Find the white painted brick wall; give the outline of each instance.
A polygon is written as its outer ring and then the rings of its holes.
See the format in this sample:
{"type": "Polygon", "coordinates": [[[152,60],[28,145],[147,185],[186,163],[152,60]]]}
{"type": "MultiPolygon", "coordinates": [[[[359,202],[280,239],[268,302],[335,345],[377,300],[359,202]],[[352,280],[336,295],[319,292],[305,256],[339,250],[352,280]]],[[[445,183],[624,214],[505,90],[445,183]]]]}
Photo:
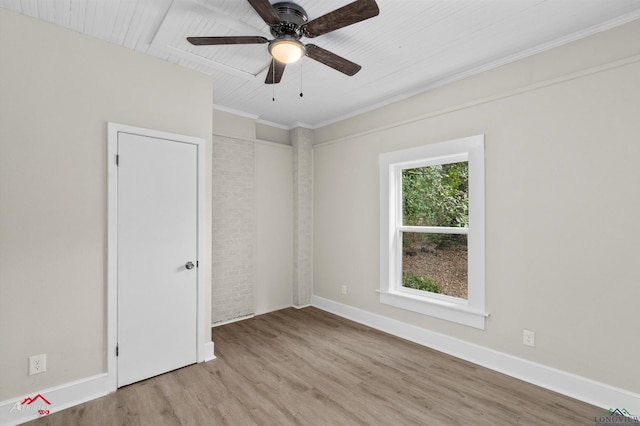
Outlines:
{"type": "Polygon", "coordinates": [[[253,296],[254,276],[255,206],[255,146],[253,142],[218,136],[213,136],[213,177],[212,272],[212,320],[214,324],[253,314],[254,306],[253,296]]]}

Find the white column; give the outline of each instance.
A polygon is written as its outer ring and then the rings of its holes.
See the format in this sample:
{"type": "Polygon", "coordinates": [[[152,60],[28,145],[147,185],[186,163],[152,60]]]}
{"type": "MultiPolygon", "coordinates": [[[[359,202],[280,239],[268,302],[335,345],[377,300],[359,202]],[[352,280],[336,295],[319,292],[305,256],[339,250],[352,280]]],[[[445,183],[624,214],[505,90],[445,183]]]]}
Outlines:
{"type": "Polygon", "coordinates": [[[313,134],[310,129],[296,128],[291,131],[291,139],[293,150],[293,165],[294,249],[293,303],[293,305],[300,307],[309,305],[312,293],[313,273],[312,267],[313,263],[312,251],[313,243],[313,184],[313,175],[312,146],[313,134]]]}

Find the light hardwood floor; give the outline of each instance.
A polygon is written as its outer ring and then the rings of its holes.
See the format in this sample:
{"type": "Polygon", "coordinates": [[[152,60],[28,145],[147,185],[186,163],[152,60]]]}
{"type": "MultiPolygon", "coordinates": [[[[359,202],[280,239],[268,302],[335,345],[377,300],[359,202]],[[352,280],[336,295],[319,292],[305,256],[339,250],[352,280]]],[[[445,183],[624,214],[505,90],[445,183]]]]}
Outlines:
{"type": "Polygon", "coordinates": [[[604,410],[595,407],[341,318],[310,307],[298,310],[291,308],[214,328],[212,334],[216,350],[216,360],[187,367],[122,388],[112,394],[34,421],[35,425],[364,425],[592,425],[593,418],[604,410]]]}

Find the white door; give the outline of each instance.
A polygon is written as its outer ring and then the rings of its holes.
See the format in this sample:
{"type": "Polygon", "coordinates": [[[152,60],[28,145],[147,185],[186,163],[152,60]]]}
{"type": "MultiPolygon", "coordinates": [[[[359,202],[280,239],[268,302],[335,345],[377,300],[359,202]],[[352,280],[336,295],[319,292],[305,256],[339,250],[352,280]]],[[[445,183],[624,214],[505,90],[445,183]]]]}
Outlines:
{"type": "Polygon", "coordinates": [[[192,144],[120,132],[118,136],[117,203],[117,336],[118,343],[117,378],[119,387],[179,368],[197,361],[197,245],[197,147],[192,144]]]}

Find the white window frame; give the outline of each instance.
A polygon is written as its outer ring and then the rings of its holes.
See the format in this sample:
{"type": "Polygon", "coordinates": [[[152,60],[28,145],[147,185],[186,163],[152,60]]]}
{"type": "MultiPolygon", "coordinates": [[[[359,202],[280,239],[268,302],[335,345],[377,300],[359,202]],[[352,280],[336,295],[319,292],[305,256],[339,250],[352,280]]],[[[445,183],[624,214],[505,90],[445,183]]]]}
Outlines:
{"type": "Polygon", "coordinates": [[[380,303],[386,304],[457,323],[480,329],[485,329],[485,319],[488,315],[485,311],[485,254],[484,159],[484,135],[477,135],[403,150],[380,154],[380,303]],[[469,228],[441,227],[422,227],[402,226],[402,171],[406,169],[458,162],[468,161],[469,171],[469,228]],[[465,299],[402,287],[402,232],[430,232],[467,234],[468,266],[468,297],[465,299]]]}

